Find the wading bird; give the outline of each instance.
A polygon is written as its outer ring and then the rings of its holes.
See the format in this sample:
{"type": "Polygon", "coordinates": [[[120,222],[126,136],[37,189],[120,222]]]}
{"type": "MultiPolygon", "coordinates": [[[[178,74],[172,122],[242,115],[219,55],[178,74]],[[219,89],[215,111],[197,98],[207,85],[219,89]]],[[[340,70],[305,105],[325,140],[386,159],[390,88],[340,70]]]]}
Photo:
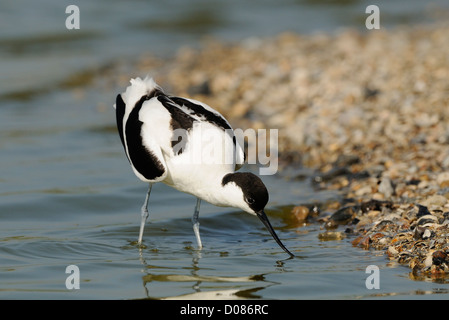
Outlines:
{"type": "Polygon", "coordinates": [[[220,113],[203,103],[195,100],[177,97],[165,94],[162,88],[156,84],[151,77],[132,79],[125,92],[117,95],[115,106],[118,132],[127,157],[135,174],[141,180],[150,184],[141,211],[141,222],[138,243],[142,243],[144,227],[148,216],[148,204],[153,183],[162,182],[178,190],[195,196],[197,201],[192,220],[194,233],[197,241],[198,247],[202,248],[198,219],[201,199],[217,206],[234,207],[259,217],[281,248],[291,256],[294,256],[281,242],[270,223],[264,211],[269,198],[268,191],[260,178],[250,172],[236,172],[244,163],[244,150],[237,140],[229,123],[220,113]]]}

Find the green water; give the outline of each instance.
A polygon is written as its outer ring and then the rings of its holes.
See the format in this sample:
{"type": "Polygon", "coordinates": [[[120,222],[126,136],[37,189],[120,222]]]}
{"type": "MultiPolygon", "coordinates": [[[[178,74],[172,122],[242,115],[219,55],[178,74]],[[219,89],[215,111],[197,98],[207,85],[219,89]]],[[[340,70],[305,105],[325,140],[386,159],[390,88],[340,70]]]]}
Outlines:
{"type": "MultiPolygon", "coordinates": [[[[390,264],[382,253],[352,248],[349,239],[322,242],[317,236],[322,230],[318,223],[302,226],[292,224],[288,214],[292,205],[319,203],[339,199],[339,193],[313,190],[308,180],[288,181],[279,175],[262,177],[271,193],[267,213],[280,238],[297,257],[291,260],[277,245],[258,219],[234,209],[216,207],[203,203],[200,215],[203,250],[197,251],[190,219],[195,205],[195,199],[161,184],[154,185],[151,196],[149,221],[145,230],[143,249],[134,245],[139,233],[140,212],[147,186],[136,179],[129,166],[115,128],[114,99],[120,88],[111,87],[98,71],[110,63],[127,55],[134,57],[145,51],[175,51],[173,41],[195,43],[200,35],[211,33],[231,38],[251,35],[262,23],[250,14],[251,25],[245,30],[239,7],[221,2],[212,18],[192,27],[180,8],[178,25],[186,31],[170,28],[160,17],[169,10],[157,5],[147,16],[157,15],[160,19],[148,22],[144,11],[130,9],[116,1],[113,5],[80,3],[83,16],[81,33],[73,34],[64,29],[64,6],[43,0],[40,5],[19,6],[13,0],[1,3],[0,65],[1,69],[0,122],[0,299],[168,299],[172,298],[279,299],[448,298],[447,285],[443,283],[410,280],[408,268],[390,264]],[[374,264],[380,269],[380,289],[367,289],[365,282],[368,276],[366,267],[374,264]],[[68,265],[76,265],[80,272],[80,288],[71,290],[66,287],[68,265]],[[144,40],[159,41],[157,46],[146,44],[144,40]],[[92,19],[100,11],[103,19],[92,19]],[[7,24],[15,23],[16,28],[6,28],[7,24]]],[[[282,10],[289,11],[287,2],[275,10],[265,1],[258,12],[282,17],[282,10]]],[[[315,3],[307,1],[290,4],[310,11],[319,10],[315,3]]],[[[343,7],[353,11],[364,2],[350,2],[343,7]]],[[[251,7],[250,3],[242,1],[239,6],[251,7]]],[[[325,8],[322,15],[333,15],[325,8]]],[[[210,5],[202,11],[214,11],[210,5]]],[[[132,1],[139,8],[143,3],[132,1]]],[[[303,170],[306,176],[312,172],[303,170]]]]}

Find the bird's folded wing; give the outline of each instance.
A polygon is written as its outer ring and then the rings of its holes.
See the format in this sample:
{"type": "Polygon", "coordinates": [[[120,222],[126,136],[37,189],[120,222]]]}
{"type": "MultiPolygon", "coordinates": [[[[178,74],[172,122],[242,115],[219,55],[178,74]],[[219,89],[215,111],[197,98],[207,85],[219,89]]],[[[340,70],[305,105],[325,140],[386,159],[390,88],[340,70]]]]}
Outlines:
{"type": "Polygon", "coordinates": [[[203,122],[207,122],[213,125],[218,128],[220,128],[226,132],[232,140],[235,150],[235,154],[234,158],[236,167],[235,170],[240,169],[243,165],[245,161],[245,155],[243,147],[235,136],[234,131],[228,121],[217,111],[206,104],[197,100],[177,97],[172,96],[168,98],[178,106],[186,113],[193,117],[198,121],[203,122]]]}

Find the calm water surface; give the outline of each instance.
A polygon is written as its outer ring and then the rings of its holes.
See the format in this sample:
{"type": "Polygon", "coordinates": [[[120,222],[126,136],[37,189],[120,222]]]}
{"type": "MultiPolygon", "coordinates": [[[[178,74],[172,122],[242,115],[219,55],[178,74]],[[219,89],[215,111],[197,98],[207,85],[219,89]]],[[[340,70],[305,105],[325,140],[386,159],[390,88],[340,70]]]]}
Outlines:
{"type": "MultiPolygon", "coordinates": [[[[268,214],[281,239],[298,257],[291,259],[278,247],[258,219],[240,211],[203,204],[200,216],[203,251],[197,251],[190,220],[195,204],[194,198],[159,184],[153,188],[150,204],[150,218],[145,231],[145,248],[139,249],[135,244],[138,234],[141,207],[147,187],[135,178],[124,155],[115,127],[115,118],[112,106],[117,92],[108,87],[68,85],[65,81],[81,71],[88,71],[118,59],[132,59],[146,52],[172,54],[179,45],[197,45],[202,37],[207,35],[229,40],[274,34],[284,30],[303,32],[328,31],[342,26],[357,25],[363,20],[366,1],[326,1],[262,1],[256,7],[252,1],[192,1],[189,7],[181,0],[170,6],[161,2],[115,1],[79,2],[81,13],[81,31],[69,31],[64,28],[66,2],[46,1],[37,3],[26,1],[3,1],[0,5],[0,66],[1,70],[0,105],[0,299],[112,299],[171,298],[280,299],[449,298],[447,284],[409,279],[409,268],[390,264],[382,254],[351,247],[350,238],[334,241],[319,241],[320,224],[297,226],[287,218],[292,205],[318,203],[339,199],[339,193],[314,191],[307,180],[290,182],[279,176],[263,177],[270,191],[268,214]],[[79,267],[81,277],[80,290],[66,290],[66,266],[74,264],[79,267]],[[367,265],[380,267],[380,290],[368,290],[365,285],[367,265]]],[[[386,23],[422,22],[428,18],[419,2],[391,1],[386,23]]]]}

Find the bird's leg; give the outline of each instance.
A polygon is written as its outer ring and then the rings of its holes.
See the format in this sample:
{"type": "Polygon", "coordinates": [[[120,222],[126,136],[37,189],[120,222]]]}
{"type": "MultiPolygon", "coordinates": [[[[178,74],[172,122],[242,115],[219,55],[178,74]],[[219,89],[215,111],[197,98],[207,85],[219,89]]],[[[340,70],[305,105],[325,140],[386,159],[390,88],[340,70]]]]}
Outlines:
{"type": "Polygon", "coordinates": [[[146,196],[145,201],[141,209],[141,220],[140,231],[138,240],[138,244],[141,245],[142,241],[145,224],[147,219],[149,215],[148,210],[148,204],[151,191],[153,183],[149,183],[149,186],[148,191],[146,196]]]}
{"type": "Polygon", "coordinates": [[[199,249],[203,248],[202,247],[202,243],[200,238],[199,227],[199,223],[198,219],[200,207],[201,199],[197,197],[197,201],[194,213],[192,217],[192,220],[193,228],[196,238],[198,246],[199,249]]]}

